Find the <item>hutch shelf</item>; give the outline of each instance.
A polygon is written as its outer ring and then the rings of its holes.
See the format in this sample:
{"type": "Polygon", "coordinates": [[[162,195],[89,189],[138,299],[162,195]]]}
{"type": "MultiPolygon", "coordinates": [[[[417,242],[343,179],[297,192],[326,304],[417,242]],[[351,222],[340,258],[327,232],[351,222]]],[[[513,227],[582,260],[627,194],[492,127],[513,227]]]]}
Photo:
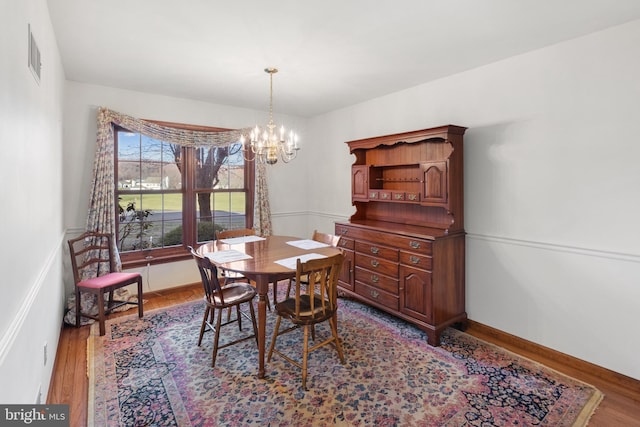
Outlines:
{"type": "Polygon", "coordinates": [[[450,325],[465,329],[467,322],[465,307],[465,238],[463,208],[463,136],[466,128],[452,125],[346,142],[355,158],[351,176],[352,202],[356,209],[348,222],[336,222],[335,233],[341,237],[339,244],[345,254],[345,260],[339,283],[341,293],[356,298],[414,324],[426,332],[428,344],[438,346],[441,332],[450,325]]]}

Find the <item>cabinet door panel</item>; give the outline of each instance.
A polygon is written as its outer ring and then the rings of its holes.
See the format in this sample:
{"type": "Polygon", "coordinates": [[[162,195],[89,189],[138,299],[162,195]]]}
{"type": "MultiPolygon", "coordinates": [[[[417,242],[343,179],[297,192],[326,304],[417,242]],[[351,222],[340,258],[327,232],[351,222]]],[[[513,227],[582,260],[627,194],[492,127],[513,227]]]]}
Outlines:
{"type": "Polygon", "coordinates": [[[354,289],[354,252],[349,250],[342,250],[345,257],[339,277],[339,285],[347,289],[352,290],[354,289]]]}
{"type": "Polygon", "coordinates": [[[429,203],[433,203],[446,204],[448,197],[448,168],[447,161],[437,161],[433,162],[426,162],[421,164],[423,186],[422,189],[422,202],[429,203]]]}
{"type": "Polygon", "coordinates": [[[400,266],[400,311],[418,319],[428,322],[432,322],[432,289],[431,272],[405,266],[400,266]]]}
{"type": "Polygon", "coordinates": [[[352,200],[368,200],[368,166],[358,165],[354,165],[352,168],[352,200]]]}

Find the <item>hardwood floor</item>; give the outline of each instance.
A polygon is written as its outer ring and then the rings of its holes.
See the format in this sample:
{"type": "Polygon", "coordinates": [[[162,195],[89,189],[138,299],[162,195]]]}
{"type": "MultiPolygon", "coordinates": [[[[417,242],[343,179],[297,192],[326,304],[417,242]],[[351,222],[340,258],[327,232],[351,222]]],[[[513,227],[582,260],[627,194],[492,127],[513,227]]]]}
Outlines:
{"type": "MultiPolygon", "coordinates": [[[[502,347],[597,387],[605,396],[589,423],[589,427],[625,427],[640,426],[640,381],[635,380],[537,345],[471,321],[467,333],[502,347]]],[[[86,344],[89,333],[89,326],[80,328],[63,327],[58,346],[52,379],[47,400],[48,404],[70,404],[70,426],[86,426],[87,420],[88,383],[87,375],[86,344]]],[[[201,285],[197,284],[173,289],[145,294],[144,312],[202,298],[201,285]]],[[[123,313],[117,313],[111,316],[129,315],[134,311],[128,311],[123,313]]]]}

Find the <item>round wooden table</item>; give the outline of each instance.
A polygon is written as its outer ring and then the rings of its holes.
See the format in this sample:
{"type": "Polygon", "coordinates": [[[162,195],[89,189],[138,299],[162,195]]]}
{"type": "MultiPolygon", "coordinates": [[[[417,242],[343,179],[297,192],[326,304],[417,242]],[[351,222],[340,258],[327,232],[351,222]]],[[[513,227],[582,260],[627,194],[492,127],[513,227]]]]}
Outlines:
{"type": "Polygon", "coordinates": [[[219,263],[212,259],[213,263],[218,267],[240,273],[255,282],[258,295],[258,336],[259,358],[258,377],[263,378],[265,374],[266,322],[266,300],[269,287],[269,283],[274,283],[274,288],[279,280],[287,279],[295,276],[295,267],[293,270],[275,262],[284,259],[303,256],[307,254],[314,253],[326,256],[331,256],[341,253],[339,249],[331,246],[311,249],[303,249],[286,243],[292,241],[305,240],[298,237],[286,236],[270,236],[262,240],[251,242],[232,244],[224,243],[226,239],[218,240],[204,244],[196,250],[200,255],[227,250],[234,250],[248,254],[251,258],[229,262],[219,263]]]}

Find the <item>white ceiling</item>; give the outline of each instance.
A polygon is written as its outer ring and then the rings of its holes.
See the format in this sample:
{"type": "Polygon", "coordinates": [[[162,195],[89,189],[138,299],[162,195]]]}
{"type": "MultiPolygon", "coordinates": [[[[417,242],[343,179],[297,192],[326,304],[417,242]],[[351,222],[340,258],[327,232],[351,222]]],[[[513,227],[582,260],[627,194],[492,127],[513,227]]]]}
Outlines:
{"type": "Polygon", "coordinates": [[[486,64],[640,18],[640,0],[306,0],[47,0],[67,80],[262,110],[268,110],[269,79],[264,67],[276,67],[281,71],[273,76],[274,112],[310,117],[486,64]]]}

